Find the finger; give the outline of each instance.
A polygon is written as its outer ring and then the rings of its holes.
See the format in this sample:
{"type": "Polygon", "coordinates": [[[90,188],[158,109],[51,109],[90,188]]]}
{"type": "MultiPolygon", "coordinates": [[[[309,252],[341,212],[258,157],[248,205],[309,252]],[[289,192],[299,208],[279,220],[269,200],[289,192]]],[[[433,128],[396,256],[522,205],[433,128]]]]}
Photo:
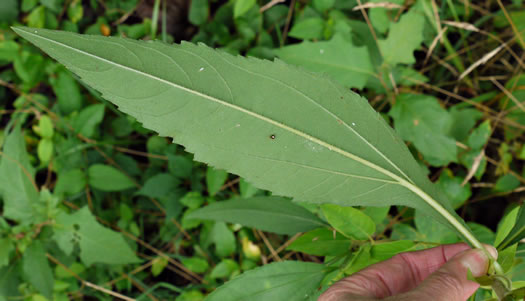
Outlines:
{"type": "MultiPolygon", "coordinates": [[[[404,295],[406,299],[402,298],[397,298],[394,300],[423,300],[452,301],[466,301],[477,289],[480,285],[467,279],[467,270],[471,271],[473,276],[478,277],[484,275],[487,271],[489,263],[489,259],[484,251],[479,249],[463,251],[454,257],[426,279],[414,290],[404,295]]],[[[488,247],[489,252],[497,259],[497,251],[492,247],[488,247]]]]}
{"type": "Polygon", "coordinates": [[[420,251],[403,253],[399,254],[388,260],[373,265],[363,270],[341,280],[328,289],[321,297],[318,301],[339,301],[357,296],[361,296],[375,298],[383,298],[405,292],[415,288],[418,284],[444,264],[455,255],[470,248],[467,244],[451,244],[420,251]]]}

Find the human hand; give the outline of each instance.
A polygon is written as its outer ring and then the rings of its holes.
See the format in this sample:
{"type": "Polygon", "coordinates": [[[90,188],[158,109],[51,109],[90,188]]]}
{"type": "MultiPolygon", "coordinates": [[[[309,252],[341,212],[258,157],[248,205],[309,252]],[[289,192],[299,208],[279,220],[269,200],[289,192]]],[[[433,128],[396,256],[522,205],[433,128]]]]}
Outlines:
{"type": "MultiPolygon", "coordinates": [[[[489,260],[481,249],[472,249],[466,244],[451,244],[420,251],[401,253],[385,261],[373,265],[337,282],[321,295],[318,301],[366,301],[382,299],[390,301],[410,301],[414,300],[439,301],[466,301],[477,289],[480,285],[467,279],[467,269],[471,271],[473,276],[478,277],[483,275],[487,272],[489,260]]],[[[491,246],[486,246],[493,257],[497,259],[497,250],[491,246]]]]}

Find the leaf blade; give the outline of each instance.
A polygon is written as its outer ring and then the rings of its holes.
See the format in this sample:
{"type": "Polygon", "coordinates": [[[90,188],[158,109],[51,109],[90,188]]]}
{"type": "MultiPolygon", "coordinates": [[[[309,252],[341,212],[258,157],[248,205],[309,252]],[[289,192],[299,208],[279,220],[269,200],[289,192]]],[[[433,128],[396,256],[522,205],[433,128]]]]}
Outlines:
{"type": "Polygon", "coordinates": [[[393,204],[416,207],[457,230],[473,245],[481,246],[450,206],[444,196],[428,180],[402,141],[364,99],[329,80],[283,64],[231,56],[211,49],[205,46],[186,43],[172,46],[154,42],[147,43],[125,39],[81,35],[54,31],[18,27],[13,29],[20,35],[42,48],[117,105],[121,111],[131,114],[149,128],[164,136],[174,137],[175,142],[186,146],[186,150],[195,154],[195,159],[240,175],[261,188],[270,190],[279,195],[292,196],[298,200],[316,203],[327,202],[346,206],[357,205],[382,206],[393,204]]]}
{"type": "Polygon", "coordinates": [[[216,202],[192,212],[188,217],[198,219],[208,219],[233,223],[238,223],[247,226],[254,227],[261,230],[281,234],[287,234],[292,235],[301,232],[305,232],[320,227],[327,226],[322,221],[309,211],[283,198],[277,197],[255,197],[247,199],[236,199],[228,201],[216,202]]]}
{"type": "Polygon", "coordinates": [[[252,300],[256,301],[263,300],[304,300],[306,296],[313,293],[316,290],[324,276],[324,266],[320,264],[290,261],[272,263],[256,269],[246,272],[221,286],[207,297],[206,301],[239,300],[252,300]]]}
{"type": "Polygon", "coordinates": [[[525,237],[525,205],[522,205],[519,210],[516,219],[514,226],[510,232],[505,238],[498,246],[498,249],[503,249],[514,244],[518,242],[525,237]]]}

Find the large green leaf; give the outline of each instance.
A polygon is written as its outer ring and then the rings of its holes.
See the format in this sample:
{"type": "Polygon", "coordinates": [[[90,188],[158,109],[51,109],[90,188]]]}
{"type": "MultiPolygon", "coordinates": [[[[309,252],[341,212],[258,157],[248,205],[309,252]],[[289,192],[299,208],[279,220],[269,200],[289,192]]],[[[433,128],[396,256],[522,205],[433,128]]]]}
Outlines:
{"type": "Polygon", "coordinates": [[[14,30],[64,64],[87,84],[97,89],[118,107],[161,135],[173,137],[175,142],[185,146],[186,150],[195,154],[195,159],[242,176],[260,188],[268,189],[279,195],[291,196],[298,200],[316,203],[332,203],[345,206],[358,205],[385,206],[395,204],[416,207],[444,223],[451,225],[475,246],[482,247],[455,213],[444,196],[429,181],[402,141],[365,99],[327,78],[312,74],[279,62],[272,62],[232,56],[205,46],[186,43],[171,45],[153,41],[147,42],[97,36],[84,36],[72,33],[20,27],[14,30]]]}
{"type": "Polygon", "coordinates": [[[0,169],[0,193],[2,194],[4,202],[3,207],[3,216],[20,222],[32,222],[34,213],[33,204],[38,201],[39,195],[33,179],[35,172],[29,161],[29,157],[26,150],[25,143],[20,127],[16,127],[7,137],[1,154],[0,169]]]}
{"type": "Polygon", "coordinates": [[[305,232],[320,227],[327,226],[319,218],[301,206],[294,204],[288,200],[280,197],[255,197],[246,199],[236,199],[228,201],[217,202],[192,212],[188,216],[188,218],[203,219],[236,223],[266,231],[282,234],[288,234],[292,235],[301,232],[305,232]]]}
{"type": "Polygon", "coordinates": [[[206,301],[233,301],[248,300],[252,301],[281,300],[295,301],[308,299],[308,296],[315,292],[320,284],[325,274],[325,269],[324,265],[314,263],[290,261],[269,264],[242,274],[217,289],[207,297],[206,301]]]}
{"type": "Polygon", "coordinates": [[[498,249],[503,249],[518,242],[524,238],[525,238],[525,205],[522,205],[519,210],[518,213],[514,226],[510,232],[500,244],[499,243],[498,249]]]}

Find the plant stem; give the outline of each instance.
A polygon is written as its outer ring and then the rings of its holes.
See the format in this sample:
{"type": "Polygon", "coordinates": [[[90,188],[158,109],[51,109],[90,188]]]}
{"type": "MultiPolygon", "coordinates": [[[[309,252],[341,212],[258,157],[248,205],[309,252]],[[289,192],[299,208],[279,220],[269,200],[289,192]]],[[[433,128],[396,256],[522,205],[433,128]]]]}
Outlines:
{"type": "Polygon", "coordinates": [[[469,229],[465,227],[462,223],[447,210],[437,201],[418,187],[408,182],[404,181],[401,184],[416,194],[424,200],[439,213],[453,225],[473,247],[484,250],[485,253],[493,264],[496,274],[501,275],[505,274],[503,270],[495,258],[491,255],[477,238],[473,235],[469,229]]]}
{"type": "MultiPolygon", "coordinates": [[[[483,250],[485,254],[489,259],[494,269],[494,274],[504,276],[504,271],[497,261],[471,232],[471,231],[460,222],[447,210],[438,202],[418,187],[410,183],[403,180],[400,184],[415,193],[424,200],[450,222],[463,236],[473,247],[483,250]]],[[[510,292],[510,289],[504,284],[502,280],[496,277],[491,286],[498,296],[499,300],[503,300],[505,295],[510,292]]]]}

